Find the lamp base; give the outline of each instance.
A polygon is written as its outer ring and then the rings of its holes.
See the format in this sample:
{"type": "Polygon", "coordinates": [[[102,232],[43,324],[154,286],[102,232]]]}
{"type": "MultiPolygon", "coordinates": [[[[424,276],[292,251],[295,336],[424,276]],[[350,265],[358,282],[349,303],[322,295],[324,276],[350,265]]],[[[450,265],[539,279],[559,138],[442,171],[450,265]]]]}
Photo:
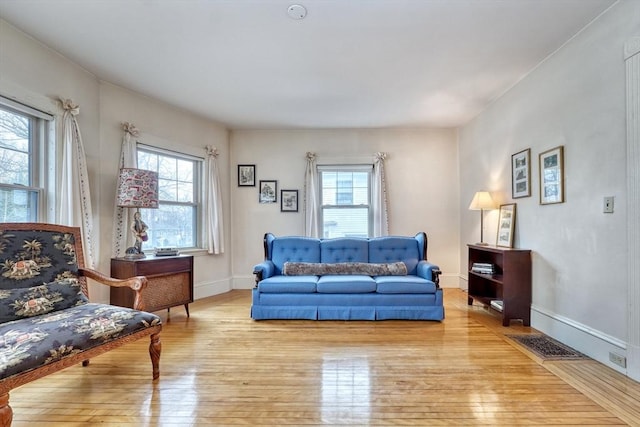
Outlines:
{"type": "Polygon", "coordinates": [[[475,243],[475,245],[480,246],[487,246],[490,244],[483,242],[477,242],[479,243],[475,243]]]}

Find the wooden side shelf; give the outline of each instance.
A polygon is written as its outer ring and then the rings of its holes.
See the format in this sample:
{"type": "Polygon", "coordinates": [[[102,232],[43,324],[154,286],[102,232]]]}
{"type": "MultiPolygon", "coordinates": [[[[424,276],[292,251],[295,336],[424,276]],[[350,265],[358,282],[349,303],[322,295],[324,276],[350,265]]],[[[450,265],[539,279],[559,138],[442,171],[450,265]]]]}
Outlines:
{"type": "MultiPolygon", "coordinates": [[[[115,278],[126,278],[136,276],[147,276],[148,284],[142,293],[146,306],[145,310],[151,312],[166,309],[183,304],[189,317],[189,303],[193,302],[193,255],[179,255],[177,256],[167,256],[159,257],[151,256],[141,259],[132,260],[124,258],[111,258],[111,276],[115,278]]],[[[112,287],[110,296],[111,304],[132,308],[134,300],[134,294],[132,290],[127,288],[116,288],[112,287]]]]}
{"type": "Polygon", "coordinates": [[[503,304],[501,312],[492,307],[495,311],[501,315],[503,326],[508,326],[513,319],[521,319],[525,326],[530,326],[530,311],[532,295],[531,284],[531,250],[505,248],[488,245],[477,245],[469,244],[468,265],[468,304],[472,305],[474,300],[490,308],[492,300],[501,300],[503,304]],[[495,268],[494,274],[485,274],[472,271],[473,263],[482,263],[493,264],[495,268]]]}

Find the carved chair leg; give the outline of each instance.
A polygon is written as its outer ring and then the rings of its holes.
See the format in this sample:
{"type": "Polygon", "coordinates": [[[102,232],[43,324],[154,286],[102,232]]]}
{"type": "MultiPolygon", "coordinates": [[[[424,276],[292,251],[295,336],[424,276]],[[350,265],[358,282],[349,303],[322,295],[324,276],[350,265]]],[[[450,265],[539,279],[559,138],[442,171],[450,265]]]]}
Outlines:
{"type": "Polygon", "coordinates": [[[149,351],[151,359],[153,370],[153,380],[158,379],[160,374],[159,367],[159,363],[161,351],[161,343],[159,333],[150,335],[150,342],[149,351]]]}
{"type": "Polygon", "coordinates": [[[10,427],[12,422],[13,414],[12,408],[9,404],[9,393],[6,393],[0,396],[0,427],[10,427]]]}

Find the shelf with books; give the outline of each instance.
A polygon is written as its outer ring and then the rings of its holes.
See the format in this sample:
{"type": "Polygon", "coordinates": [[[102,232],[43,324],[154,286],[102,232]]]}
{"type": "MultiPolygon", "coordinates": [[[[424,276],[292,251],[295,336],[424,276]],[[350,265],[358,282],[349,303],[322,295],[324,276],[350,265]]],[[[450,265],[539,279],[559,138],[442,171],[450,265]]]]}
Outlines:
{"type": "Polygon", "coordinates": [[[512,319],[521,319],[525,326],[530,326],[531,286],[531,250],[506,248],[487,245],[473,245],[469,244],[468,273],[468,304],[472,305],[474,300],[487,307],[491,307],[501,315],[503,325],[507,327],[512,319]],[[501,309],[498,309],[496,301],[502,301],[501,309]],[[494,271],[491,274],[476,271],[494,271]]]}
{"type": "Polygon", "coordinates": [[[484,279],[502,283],[503,279],[503,275],[501,274],[491,274],[481,273],[474,271],[470,270],[469,273],[470,274],[484,278],[484,279]]]}

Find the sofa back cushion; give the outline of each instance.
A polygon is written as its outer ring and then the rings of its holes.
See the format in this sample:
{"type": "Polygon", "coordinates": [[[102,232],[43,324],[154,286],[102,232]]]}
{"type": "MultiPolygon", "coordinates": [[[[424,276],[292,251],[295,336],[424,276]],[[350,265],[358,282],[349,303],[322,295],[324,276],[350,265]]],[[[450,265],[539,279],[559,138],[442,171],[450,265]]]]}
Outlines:
{"type": "Polygon", "coordinates": [[[369,261],[368,246],[368,239],[364,238],[336,238],[332,239],[322,240],[320,244],[320,259],[322,263],[366,263],[369,261]]]}
{"type": "Polygon", "coordinates": [[[0,289],[28,288],[63,279],[76,278],[78,270],[78,262],[76,258],[76,247],[75,236],[70,233],[56,231],[32,229],[28,230],[10,229],[11,224],[4,224],[0,234],[0,289]]]}
{"type": "Polygon", "coordinates": [[[392,263],[401,261],[406,265],[408,274],[412,275],[416,274],[416,270],[420,257],[420,252],[417,239],[410,237],[396,237],[386,236],[384,237],[371,238],[369,241],[369,262],[374,263],[392,263]]]}
{"type": "Polygon", "coordinates": [[[275,268],[274,275],[283,275],[284,262],[307,262],[316,263],[320,262],[320,240],[315,238],[301,237],[280,237],[273,240],[271,250],[272,261],[275,268]]]}

